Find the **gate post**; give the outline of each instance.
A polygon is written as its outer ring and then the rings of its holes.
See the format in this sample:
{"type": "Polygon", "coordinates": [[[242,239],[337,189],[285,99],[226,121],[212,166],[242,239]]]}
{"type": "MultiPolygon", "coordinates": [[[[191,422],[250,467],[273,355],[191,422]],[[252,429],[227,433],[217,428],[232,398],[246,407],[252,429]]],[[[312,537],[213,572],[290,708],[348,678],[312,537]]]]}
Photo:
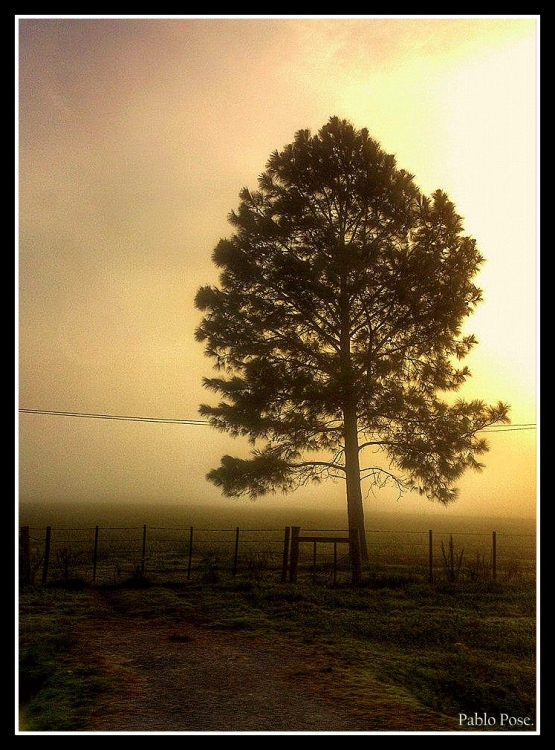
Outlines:
{"type": "Polygon", "coordinates": [[[281,582],[285,584],[287,577],[287,573],[289,553],[290,535],[291,530],[289,526],[285,526],[284,541],[282,563],[282,569],[281,582]]]}
{"type": "Polygon", "coordinates": [[[362,576],[360,542],[359,529],[350,529],[349,534],[349,543],[352,572],[352,584],[357,585],[361,583],[362,576]]]}
{"type": "Polygon", "coordinates": [[[292,583],[296,582],[299,553],[299,543],[298,539],[300,534],[300,526],[293,526],[291,529],[291,544],[290,567],[290,572],[289,579],[292,583]]]}
{"type": "Polygon", "coordinates": [[[233,566],[232,571],[232,576],[236,576],[238,568],[238,559],[239,541],[240,527],[236,527],[235,539],[234,558],[233,566]]]}

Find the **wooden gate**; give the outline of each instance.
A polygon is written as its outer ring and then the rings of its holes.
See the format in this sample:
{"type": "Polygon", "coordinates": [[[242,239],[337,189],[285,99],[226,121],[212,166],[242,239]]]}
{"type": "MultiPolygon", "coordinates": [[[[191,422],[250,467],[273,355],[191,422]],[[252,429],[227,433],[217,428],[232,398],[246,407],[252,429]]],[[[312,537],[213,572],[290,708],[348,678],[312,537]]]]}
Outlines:
{"type": "Polygon", "coordinates": [[[349,544],[352,578],[353,584],[359,584],[361,580],[359,533],[357,529],[351,530],[349,536],[300,535],[300,526],[285,527],[282,575],[282,582],[287,581],[287,572],[289,568],[289,582],[296,583],[299,555],[299,543],[312,543],[314,547],[314,559],[316,555],[316,545],[323,543],[332,543],[334,547],[334,583],[336,570],[337,544],[349,544]]]}

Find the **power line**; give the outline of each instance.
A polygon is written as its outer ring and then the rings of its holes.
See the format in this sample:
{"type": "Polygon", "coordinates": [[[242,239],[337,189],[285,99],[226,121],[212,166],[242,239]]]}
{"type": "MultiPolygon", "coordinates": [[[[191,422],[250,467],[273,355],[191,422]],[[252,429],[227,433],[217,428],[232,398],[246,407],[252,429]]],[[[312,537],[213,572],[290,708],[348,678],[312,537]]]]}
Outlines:
{"type": "MultiPolygon", "coordinates": [[[[138,416],[117,415],[107,414],[60,411],[20,408],[19,412],[23,413],[85,418],[127,421],[145,422],[171,424],[191,425],[198,426],[205,426],[211,423],[207,420],[184,419],[170,418],[161,418],[138,416]]],[[[485,428],[481,431],[490,433],[497,432],[518,431],[536,429],[536,423],[522,423],[496,428],[485,428]]]]}
{"type": "Polygon", "coordinates": [[[497,428],[485,428],[480,431],[490,433],[499,432],[516,431],[536,429],[536,424],[525,424],[523,425],[517,424],[515,425],[510,425],[505,427],[497,428]]]}
{"type": "Polygon", "coordinates": [[[129,421],[149,422],[173,424],[198,425],[207,425],[210,423],[206,420],[181,419],[173,418],[159,418],[135,416],[118,415],[74,412],[20,408],[18,412],[32,414],[38,414],[71,417],[129,421]]]}

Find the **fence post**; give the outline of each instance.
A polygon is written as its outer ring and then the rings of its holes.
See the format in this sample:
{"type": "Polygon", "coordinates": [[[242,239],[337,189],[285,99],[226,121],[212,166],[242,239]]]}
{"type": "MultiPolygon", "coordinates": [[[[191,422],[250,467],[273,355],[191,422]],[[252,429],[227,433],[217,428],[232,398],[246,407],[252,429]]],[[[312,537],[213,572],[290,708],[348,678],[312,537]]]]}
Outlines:
{"type": "Polygon", "coordinates": [[[359,529],[351,529],[349,533],[350,540],[349,542],[352,571],[352,583],[356,585],[360,584],[362,577],[359,529]]]}
{"type": "Polygon", "coordinates": [[[429,583],[433,583],[434,579],[433,570],[433,531],[429,529],[429,583]]]}
{"type": "Polygon", "coordinates": [[[293,526],[291,529],[291,547],[290,564],[289,579],[292,583],[296,582],[299,553],[299,543],[298,538],[300,534],[300,526],[293,526]]]}
{"type": "Polygon", "coordinates": [[[49,561],[50,552],[51,536],[51,526],[47,526],[46,529],[44,560],[42,579],[42,583],[45,584],[47,580],[49,561]]]}
{"type": "Polygon", "coordinates": [[[239,538],[240,528],[236,526],[235,544],[234,557],[234,561],[233,565],[232,574],[234,576],[236,575],[238,567],[238,558],[239,538]]]}
{"type": "Polygon", "coordinates": [[[19,580],[22,585],[28,585],[31,581],[30,546],[30,535],[29,526],[24,526],[20,528],[19,547],[19,563],[20,567],[19,572],[19,580]]]}
{"type": "Polygon", "coordinates": [[[145,574],[146,552],[146,535],[147,527],[146,523],[143,527],[142,551],[141,564],[141,575],[144,576],[145,574]]]}
{"type": "Polygon", "coordinates": [[[98,545],[99,527],[98,524],[95,528],[94,544],[93,555],[93,569],[92,580],[94,584],[96,580],[97,563],[98,549],[98,545]]]}
{"type": "Polygon", "coordinates": [[[497,548],[496,541],[496,531],[492,531],[492,572],[493,580],[496,580],[497,574],[497,561],[496,546],[497,548]]]}
{"type": "Polygon", "coordinates": [[[287,574],[288,562],[289,554],[290,532],[291,530],[289,526],[286,526],[284,533],[284,542],[282,562],[282,571],[281,582],[284,583],[286,582],[287,574]]]}
{"type": "Polygon", "coordinates": [[[190,527],[189,546],[188,563],[187,576],[187,580],[190,579],[192,563],[193,540],[193,526],[190,527]]]}
{"type": "Polygon", "coordinates": [[[316,578],[316,569],[317,549],[317,543],[313,541],[313,566],[312,570],[313,578],[313,582],[315,582],[316,578]]]}

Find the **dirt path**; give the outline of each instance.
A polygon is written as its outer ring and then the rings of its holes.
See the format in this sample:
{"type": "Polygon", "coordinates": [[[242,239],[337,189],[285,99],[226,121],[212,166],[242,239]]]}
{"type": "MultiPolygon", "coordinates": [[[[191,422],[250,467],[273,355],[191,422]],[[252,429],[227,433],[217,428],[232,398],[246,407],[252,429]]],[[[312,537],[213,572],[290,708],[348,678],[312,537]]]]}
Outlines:
{"type": "Polygon", "coordinates": [[[75,662],[92,664],[111,677],[118,689],[105,697],[83,731],[88,732],[262,733],[309,732],[387,732],[452,731],[457,729],[452,719],[438,715],[421,706],[411,697],[378,682],[368,686],[372,700],[363,707],[357,706],[342,691],[341,676],[329,668],[316,673],[305,655],[285,641],[267,641],[244,632],[217,632],[204,627],[111,619],[106,622],[84,625],[74,654],[75,662]]]}

